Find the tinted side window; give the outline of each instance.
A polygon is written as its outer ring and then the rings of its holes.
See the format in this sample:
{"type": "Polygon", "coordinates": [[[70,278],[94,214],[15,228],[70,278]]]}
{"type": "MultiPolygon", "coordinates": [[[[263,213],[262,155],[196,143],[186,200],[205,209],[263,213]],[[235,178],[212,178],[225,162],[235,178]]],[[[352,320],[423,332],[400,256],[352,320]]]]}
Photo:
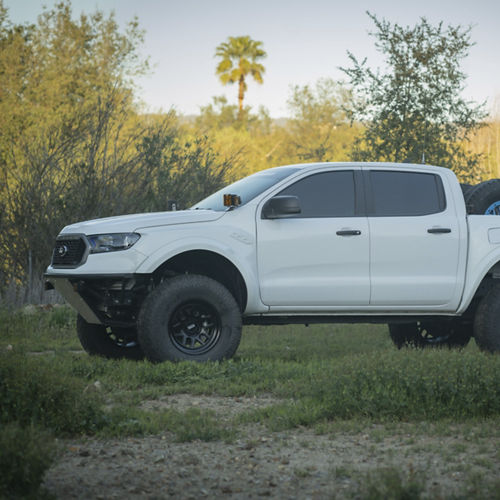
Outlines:
{"type": "Polygon", "coordinates": [[[443,211],[446,207],[445,197],[441,179],[438,175],[426,173],[381,171],[371,171],[370,175],[373,192],[373,216],[416,216],[437,213],[443,211]]]}
{"type": "Polygon", "coordinates": [[[336,172],[327,172],[311,175],[296,182],[279,193],[281,195],[293,195],[299,198],[301,209],[301,213],[294,216],[303,218],[322,217],[347,217],[355,215],[355,198],[354,175],[353,171],[340,171],[336,172]]]}

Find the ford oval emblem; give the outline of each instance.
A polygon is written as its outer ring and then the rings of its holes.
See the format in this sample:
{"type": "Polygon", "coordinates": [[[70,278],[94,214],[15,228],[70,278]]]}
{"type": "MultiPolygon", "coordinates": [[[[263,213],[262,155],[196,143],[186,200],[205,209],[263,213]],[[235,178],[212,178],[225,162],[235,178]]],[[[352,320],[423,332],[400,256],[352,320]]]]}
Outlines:
{"type": "Polygon", "coordinates": [[[68,252],[68,248],[66,245],[62,245],[57,247],[57,253],[58,257],[65,257],[68,252]]]}

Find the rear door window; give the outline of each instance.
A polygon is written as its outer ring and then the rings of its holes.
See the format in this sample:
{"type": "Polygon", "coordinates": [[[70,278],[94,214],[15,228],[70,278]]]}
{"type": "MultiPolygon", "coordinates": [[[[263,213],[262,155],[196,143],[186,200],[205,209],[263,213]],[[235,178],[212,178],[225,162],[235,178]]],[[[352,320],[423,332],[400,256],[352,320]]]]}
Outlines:
{"type": "Polygon", "coordinates": [[[429,173],[382,171],[373,170],[369,172],[372,194],[370,216],[419,216],[437,213],[444,211],[446,207],[445,194],[440,176],[429,173]]]}

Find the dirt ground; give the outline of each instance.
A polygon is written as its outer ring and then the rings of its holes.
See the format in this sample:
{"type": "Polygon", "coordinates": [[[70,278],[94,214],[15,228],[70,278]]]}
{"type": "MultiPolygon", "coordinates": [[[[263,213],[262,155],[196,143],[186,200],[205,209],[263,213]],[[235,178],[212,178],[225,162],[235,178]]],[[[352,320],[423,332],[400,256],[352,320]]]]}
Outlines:
{"type": "MultiPolygon", "coordinates": [[[[317,435],[309,429],[273,433],[259,424],[240,428],[240,434],[233,443],[207,442],[176,443],[170,434],[149,437],[108,440],[89,439],[61,441],[62,454],[59,460],[47,473],[44,487],[59,499],[162,499],[166,498],[191,499],[220,497],[241,499],[265,497],[291,499],[354,498],[367,474],[388,467],[395,467],[406,475],[418,474],[424,479],[427,493],[431,498],[445,498],[465,491],[472,474],[486,481],[495,479],[500,465],[499,440],[485,436],[472,439],[463,435],[460,430],[441,436],[415,436],[414,432],[406,434],[400,430],[393,436],[386,427],[372,425],[360,431],[334,432],[328,435],[317,435]]],[[[144,403],[147,408],[171,407],[182,410],[195,406],[214,410],[223,420],[247,410],[272,404],[272,397],[230,398],[183,395],[176,395],[144,403]]]]}

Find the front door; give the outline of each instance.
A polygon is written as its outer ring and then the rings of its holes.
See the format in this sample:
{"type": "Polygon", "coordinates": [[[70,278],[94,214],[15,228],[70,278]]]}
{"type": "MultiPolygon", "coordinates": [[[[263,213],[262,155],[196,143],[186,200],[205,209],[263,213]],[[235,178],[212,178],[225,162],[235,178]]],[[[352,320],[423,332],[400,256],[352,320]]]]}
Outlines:
{"type": "Polygon", "coordinates": [[[284,306],[295,306],[326,311],[337,306],[368,306],[370,291],[369,268],[369,230],[367,218],[363,214],[359,169],[340,170],[336,169],[307,175],[275,195],[293,195],[298,197],[301,208],[300,214],[277,219],[262,219],[260,210],[257,214],[257,252],[259,280],[262,301],[276,310],[284,306]]]}

